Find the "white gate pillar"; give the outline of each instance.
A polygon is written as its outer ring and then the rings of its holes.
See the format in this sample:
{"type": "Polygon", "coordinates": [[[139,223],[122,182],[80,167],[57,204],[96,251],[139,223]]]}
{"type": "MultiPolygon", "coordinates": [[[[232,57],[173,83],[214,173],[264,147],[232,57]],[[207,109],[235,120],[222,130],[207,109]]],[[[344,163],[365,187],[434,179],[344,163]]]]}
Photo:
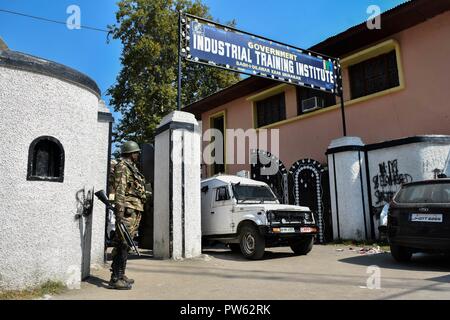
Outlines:
{"type": "Polygon", "coordinates": [[[363,240],[372,238],[372,225],[368,195],[367,173],[366,169],[365,146],[359,137],[344,137],[332,141],[329,146],[327,151],[330,183],[330,193],[332,212],[333,239],[350,239],[363,240]]]}
{"type": "Polygon", "coordinates": [[[200,134],[197,122],[193,114],[179,111],[175,111],[164,117],[156,130],[155,145],[154,201],[154,240],[153,253],[155,258],[168,259],[176,259],[191,258],[201,255],[201,228],[200,161],[201,157],[200,142],[200,134]]]}

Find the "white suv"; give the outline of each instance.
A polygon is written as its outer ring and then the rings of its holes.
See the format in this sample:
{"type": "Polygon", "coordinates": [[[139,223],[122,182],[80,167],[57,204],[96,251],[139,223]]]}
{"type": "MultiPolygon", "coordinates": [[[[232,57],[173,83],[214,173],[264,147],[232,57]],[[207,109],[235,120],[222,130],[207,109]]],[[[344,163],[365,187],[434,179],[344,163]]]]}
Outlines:
{"type": "Polygon", "coordinates": [[[218,175],[201,181],[202,207],[202,235],[204,239],[219,241],[228,245],[232,251],[240,251],[247,259],[262,259],[266,247],[288,244],[295,254],[306,255],[312,248],[317,229],[313,215],[309,208],[291,205],[281,204],[267,184],[262,182],[231,175],[218,175]]]}

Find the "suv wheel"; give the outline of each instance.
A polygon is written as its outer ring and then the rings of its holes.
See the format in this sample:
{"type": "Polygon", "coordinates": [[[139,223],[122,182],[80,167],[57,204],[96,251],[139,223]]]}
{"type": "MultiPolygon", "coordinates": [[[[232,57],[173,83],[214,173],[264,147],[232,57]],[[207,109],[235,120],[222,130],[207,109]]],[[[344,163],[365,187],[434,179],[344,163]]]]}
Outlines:
{"type": "Polygon", "coordinates": [[[412,252],[409,248],[401,246],[391,244],[390,247],[391,254],[396,261],[401,262],[408,262],[410,261],[412,256],[412,252]]]}
{"type": "Polygon", "coordinates": [[[311,251],[313,247],[314,239],[312,236],[311,238],[299,240],[290,241],[289,244],[293,252],[298,255],[306,255],[311,251]]]}
{"type": "Polygon", "coordinates": [[[240,247],[241,251],[245,258],[255,260],[260,259],[263,257],[265,250],[265,241],[263,236],[259,232],[255,226],[247,225],[241,228],[240,235],[240,247]]]}

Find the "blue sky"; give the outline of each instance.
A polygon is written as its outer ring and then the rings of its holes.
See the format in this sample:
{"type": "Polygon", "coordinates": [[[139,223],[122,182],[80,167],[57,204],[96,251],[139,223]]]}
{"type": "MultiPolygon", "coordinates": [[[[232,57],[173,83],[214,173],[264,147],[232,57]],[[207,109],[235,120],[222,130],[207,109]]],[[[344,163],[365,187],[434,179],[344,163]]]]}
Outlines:
{"type": "MultiPolygon", "coordinates": [[[[381,10],[385,11],[406,1],[402,0],[316,0],[312,1],[300,0],[202,0],[210,7],[211,15],[223,23],[236,18],[237,28],[302,48],[306,48],[367,19],[367,6],[374,4],[380,6],[381,10]]],[[[64,64],[85,73],[94,79],[101,89],[104,100],[108,103],[109,99],[105,94],[107,89],[113,84],[120,69],[121,43],[113,40],[107,45],[106,33],[87,30],[70,30],[65,26],[0,12],[0,35],[11,49],[38,56],[64,64]]],[[[0,9],[10,10],[61,21],[66,21],[69,16],[66,12],[68,6],[75,4],[81,8],[81,24],[102,29],[115,22],[116,0],[0,0],[0,9]]]]}

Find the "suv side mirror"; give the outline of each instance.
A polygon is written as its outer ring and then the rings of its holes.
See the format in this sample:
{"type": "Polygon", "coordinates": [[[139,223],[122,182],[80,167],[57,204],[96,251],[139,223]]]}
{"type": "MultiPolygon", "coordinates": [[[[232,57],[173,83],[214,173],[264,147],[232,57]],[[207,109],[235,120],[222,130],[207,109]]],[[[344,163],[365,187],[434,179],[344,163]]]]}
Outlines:
{"type": "Polygon", "coordinates": [[[206,193],[208,192],[209,188],[208,186],[205,186],[201,188],[201,192],[206,193]]]}

